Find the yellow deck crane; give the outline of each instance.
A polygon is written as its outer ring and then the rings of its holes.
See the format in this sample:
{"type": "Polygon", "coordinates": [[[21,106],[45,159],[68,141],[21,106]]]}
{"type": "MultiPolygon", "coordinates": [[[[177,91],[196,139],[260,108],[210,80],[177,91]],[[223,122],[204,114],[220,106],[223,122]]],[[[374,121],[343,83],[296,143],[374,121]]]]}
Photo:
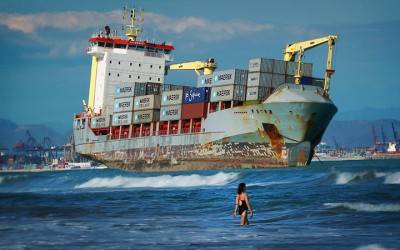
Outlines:
{"type": "Polygon", "coordinates": [[[332,68],[332,64],[333,46],[338,38],[338,36],[334,36],[330,35],[330,36],[314,39],[297,43],[287,45],[284,51],[284,61],[295,61],[295,57],[298,53],[298,60],[297,71],[295,77],[295,83],[298,84],[300,83],[301,73],[301,60],[305,50],[306,51],[325,43],[328,43],[328,52],[326,70],[324,85],[324,91],[326,96],[329,96],[330,82],[331,77],[335,72],[332,68]]]}
{"type": "Polygon", "coordinates": [[[203,70],[204,71],[204,75],[207,75],[212,74],[217,67],[217,65],[212,58],[208,58],[206,62],[198,61],[188,62],[176,64],[172,64],[165,66],[166,72],[166,74],[168,70],[194,70],[198,76],[199,75],[201,74],[197,71],[199,70],[203,70]]]}

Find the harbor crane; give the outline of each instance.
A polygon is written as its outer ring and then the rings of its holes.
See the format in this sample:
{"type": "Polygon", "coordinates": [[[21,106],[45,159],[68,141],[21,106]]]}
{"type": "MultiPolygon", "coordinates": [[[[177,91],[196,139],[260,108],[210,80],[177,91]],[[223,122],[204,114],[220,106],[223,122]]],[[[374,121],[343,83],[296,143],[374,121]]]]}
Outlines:
{"type": "Polygon", "coordinates": [[[165,68],[166,72],[166,75],[168,70],[194,70],[198,76],[199,75],[201,74],[197,71],[199,70],[203,70],[205,75],[213,74],[213,73],[217,67],[217,65],[214,60],[213,58],[208,58],[206,62],[201,61],[197,61],[189,62],[174,64],[167,65],[165,68]]]}
{"type": "Polygon", "coordinates": [[[326,67],[326,71],[324,83],[324,92],[326,96],[329,96],[330,82],[331,77],[335,72],[332,68],[333,47],[335,44],[335,40],[338,40],[338,36],[329,35],[331,36],[314,39],[296,43],[286,45],[286,47],[284,50],[284,61],[295,61],[296,54],[298,55],[297,66],[297,71],[295,77],[295,83],[300,85],[301,71],[301,62],[304,52],[325,43],[328,43],[328,54],[326,67]]]}

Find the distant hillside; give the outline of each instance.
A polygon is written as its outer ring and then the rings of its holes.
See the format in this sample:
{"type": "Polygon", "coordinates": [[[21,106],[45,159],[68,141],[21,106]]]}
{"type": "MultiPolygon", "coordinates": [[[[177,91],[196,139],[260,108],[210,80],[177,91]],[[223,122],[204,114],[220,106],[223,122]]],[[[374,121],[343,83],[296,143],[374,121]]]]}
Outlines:
{"type": "MultiPolygon", "coordinates": [[[[382,125],[386,137],[386,141],[395,141],[391,124],[393,122],[395,129],[400,136],[400,121],[392,119],[370,120],[357,120],[345,121],[333,120],[327,129],[322,140],[332,147],[335,147],[334,138],[339,145],[349,148],[358,147],[368,147],[373,146],[372,126],[375,126],[376,134],[380,142],[382,139],[382,125]]],[[[60,146],[66,143],[72,131],[65,133],[60,133],[44,125],[18,125],[10,120],[0,119],[0,147],[4,147],[12,149],[16,143],[24,140],[27,131],[29,131],[38,143],[42,142],[44,137],[50,137],[56,146],[60,146]]]]}
{"type": "Polygon", "coordinates": [[[57,132],[50,128],[45,125],[19,125],[9,120],[0,119],[0,147],[4,147],[12,149],[16,143],[24,141],[26,135],[26,131],[29,131],[30,133],[38,143],[42,142],[44,137],[49,137],[53,142],[56,146],[60,146],[66,143],[72,131],[65,133],[61,133],[57,132]]]}

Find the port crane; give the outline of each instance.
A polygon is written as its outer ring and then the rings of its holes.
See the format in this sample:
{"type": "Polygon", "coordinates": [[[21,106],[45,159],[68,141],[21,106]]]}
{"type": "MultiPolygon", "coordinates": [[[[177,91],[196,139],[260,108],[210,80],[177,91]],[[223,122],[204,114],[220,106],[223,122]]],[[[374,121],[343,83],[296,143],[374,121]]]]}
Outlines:
{"type": "Polygon", "coordinates": [[[295,83],[300,85],[301,71],[301,61],[305,51],[309,50],[325,43],[328,43],[328,54],[326,67],[326,71],[324,83],[324,92],[326,96],[329,96],[330,82],[331,77],[335,72],[332,68],[333,47],[335,44],[335,40],[338,40],[338,36],[329,35],[331,36],[314,39],[296,43],[286,45],[286,47],[284,50],[284,61],[295,61],[295,58],[298,54],[297,67],[297,71],[295,77],[295,83]]]}
{"type": "Polygon", "coordinates": [[[214,60],[213,58],[208,58],[207,61],[197,61],[189,62],[174,64],[167,65],[165,68],[166,72],[166,75],[168,70],[194,70],[198,76],[199,75],[201,74],[197,71],[199,70],[203,70],[204,71],[204,75],[208,75],[213,73],[217,67],[217,65],[214,60]]]}

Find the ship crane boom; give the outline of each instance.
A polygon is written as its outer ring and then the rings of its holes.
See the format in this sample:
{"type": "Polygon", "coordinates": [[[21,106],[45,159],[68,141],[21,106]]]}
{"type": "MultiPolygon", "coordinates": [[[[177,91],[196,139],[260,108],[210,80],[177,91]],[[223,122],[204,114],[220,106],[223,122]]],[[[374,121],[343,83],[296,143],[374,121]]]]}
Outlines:
{"type": "Polygon", "coordinates": [[[305,51],[309,50],[325,43],[328,43],[328,54],[327,58],[326,71],[324,85],[324,92],[326,96],[329,96],[330,82],[331,77],[335,72],[332,68],[333,46],[335,44],[335,40],[338,40],[338,36],[329,35],[331,36],[319,38],[287,45],[284,51],[284,61],[295,61],[296,54],[298,57],[298,63],[297,72],[295,77],[296,79],[296,83],[299,84],[301,76],[301,59],[305,51]]]}
{"type": "Polygon", "coordinates": [[[217,65],[212,58],[209,58],[206,62],[201,61],[197,61],[189,62],[174,64],[167,65],[165,68],[167,73],[168,70],[194,70],[198,76],[199,75],[201,74],[197,71],[199,70],[203,70],[204,71],[204,75],[207,75],[212,74],[217,67],[217,65]]]}

